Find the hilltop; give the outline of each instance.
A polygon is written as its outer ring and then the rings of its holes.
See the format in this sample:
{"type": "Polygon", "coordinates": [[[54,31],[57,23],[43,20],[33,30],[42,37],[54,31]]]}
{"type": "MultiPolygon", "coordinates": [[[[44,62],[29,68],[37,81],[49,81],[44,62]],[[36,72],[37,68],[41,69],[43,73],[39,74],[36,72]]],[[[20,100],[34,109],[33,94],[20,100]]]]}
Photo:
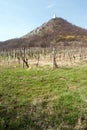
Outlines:
{"type": "Polygon", "coordinates": [[[43,24],[39,27],[38,27],[34,30],[21,37],[17,39],[13,39],[5,41],[0,43],[0,48],[12,48],[29,47],[46,47],[53,46],[55,43],[55,45],[66,46],[74,46],[72,45],[79,46],[87,46],[86,42],[87,40],[87,30],[77,26],[70,23],[66,20],[62,18],[59,18],[55,17],[57,18],[52,19],[54,18],[51,19],[47,22],[43,24]]]}

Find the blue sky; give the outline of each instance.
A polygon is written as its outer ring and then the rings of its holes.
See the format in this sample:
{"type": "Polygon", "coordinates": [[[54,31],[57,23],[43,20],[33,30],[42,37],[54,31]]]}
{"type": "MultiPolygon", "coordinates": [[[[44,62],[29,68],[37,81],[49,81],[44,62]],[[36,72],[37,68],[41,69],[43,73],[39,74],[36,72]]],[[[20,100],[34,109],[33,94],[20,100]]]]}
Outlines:
{"type": "Polygon", "coordinates": [[[26,34],[37,27],[41,25],[45,22],[52,18],[52,17],[55,12],[57,17],[61,17],[65,19],[73,24],[87,29],[87,0],[0,0],[0,41],[9,40],[7,39],[17,38],[22,36],[26,34]]]}

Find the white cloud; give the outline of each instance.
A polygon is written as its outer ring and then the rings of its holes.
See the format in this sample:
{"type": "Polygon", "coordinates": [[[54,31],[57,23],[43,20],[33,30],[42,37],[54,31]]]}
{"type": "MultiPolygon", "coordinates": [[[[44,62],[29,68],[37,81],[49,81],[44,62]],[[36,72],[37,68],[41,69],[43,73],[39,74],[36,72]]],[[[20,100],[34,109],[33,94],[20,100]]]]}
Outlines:
{"type": "Polygon", "coordinates": [[[49,9],[55,7],[57,5],[55,3],[51,3],[47,5],[46,8],[49,9]]]}

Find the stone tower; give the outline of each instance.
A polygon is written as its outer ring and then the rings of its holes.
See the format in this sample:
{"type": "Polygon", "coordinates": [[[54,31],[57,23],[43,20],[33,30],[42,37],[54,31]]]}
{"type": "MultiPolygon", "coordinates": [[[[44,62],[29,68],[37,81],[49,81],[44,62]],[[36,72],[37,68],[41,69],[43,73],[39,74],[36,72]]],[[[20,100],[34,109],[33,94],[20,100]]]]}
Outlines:
{"type": "Polygon", "coordinates": [[[56,18],[56,14],[54,14],[52,18],[55,19],[56,18]]]}

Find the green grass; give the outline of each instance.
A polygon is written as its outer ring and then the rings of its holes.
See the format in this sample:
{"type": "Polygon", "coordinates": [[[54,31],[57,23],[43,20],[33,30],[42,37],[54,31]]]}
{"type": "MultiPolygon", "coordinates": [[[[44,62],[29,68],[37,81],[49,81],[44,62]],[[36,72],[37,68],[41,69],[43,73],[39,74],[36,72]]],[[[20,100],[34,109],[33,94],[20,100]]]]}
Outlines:
{"type": "Polygon", "coordinates": [[[55,70],[51,70],[51,69],[47,67],[47,68],[26,69],[16,68],[0,68],[0,130],[53,130],[72,130],[87,129],[87,66],[83,67],[63,68],[59,68],[55,70]]]}

